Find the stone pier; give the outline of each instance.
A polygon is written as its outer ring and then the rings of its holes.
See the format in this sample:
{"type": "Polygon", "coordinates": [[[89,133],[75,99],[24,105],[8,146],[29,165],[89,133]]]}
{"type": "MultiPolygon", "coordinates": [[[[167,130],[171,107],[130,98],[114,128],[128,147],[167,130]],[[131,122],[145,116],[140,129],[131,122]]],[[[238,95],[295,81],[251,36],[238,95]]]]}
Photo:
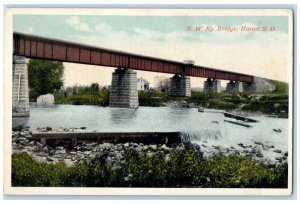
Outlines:
{"type": "Polygon", "coordinates": [[[256,83],[255,82],[249,83],[251,82],[244,82],[243,85],[243,92],[256,92],[256,83]]]}
{"type": "Polygon", "coordinates": [[[243,84],[242,82],[234,81],[229,81],[231,82],[227,83],[226,91],[229,92],[243,92],[243,84]]]}
{"type": "Polygon", "coordinates": [[[131,69],[119,68],[113,72],[112,77],[112,81],[110,93],[110,100],[109,105],[110,107],[131,108],[138,108],[139,104],[138,101],[137,80],[137,73],[131,69]]]}
{"type": "Polygon", "coordinates": [[[178,75],[174,75],[170,80],[170,88],[169,92],[170,96],[175,96],[180,97],[191,96],[191,88],[190,77],[184,76],[185,75],[180,76],[178,75]]]}
{"type": "Polygon", "coordinates": [[[12,88],[12,116],[15,117],[28,117],[29,115],[29,98],[28,77],[28,72],[25,57],[19,56],[13,56],[13,60],[12,81],[13,79],[12,88]]]}
{"type": "MultiPolygon", "coordinates": [[[[272,83],[272,81],[259,77],[257,77],[255,76],[252,83],[243,83],[243,91],[246,92],[266,93],[268,93],[274,91],[276,88],[275,84],[272,83]]],[[[288,88],[287,86],[286,88],[288,88]]]]}
{"type": "Polygon", "coordinates": [[[221,81],[219,80],[209,78],[205,81],[204,82],[204,86],[203,91],[206,92],[221,92],[221,81]]]}

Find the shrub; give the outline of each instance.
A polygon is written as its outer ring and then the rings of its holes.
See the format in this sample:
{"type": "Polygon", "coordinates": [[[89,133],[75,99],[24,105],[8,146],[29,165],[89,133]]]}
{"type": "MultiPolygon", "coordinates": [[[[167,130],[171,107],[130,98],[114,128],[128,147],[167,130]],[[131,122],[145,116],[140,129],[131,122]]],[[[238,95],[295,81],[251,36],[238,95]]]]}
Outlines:
{"type": "Polygon", "coordinates": [[[87,92],[83,92],[77,93],[66,98],[58,98],[56,99],[56,103],[60,104],[64,104],[83,105],[95,105],[108,106],[109,104],[109,100],[110,92],[107,88],[103,87],[100,91],[101,92],[93,92],[89,91],[87,92]]]}
{"type": "Polygon", "coordinates": [[[269,169],[261,163],[248,157],[240,156],[232,154],[227,157],[221,155],[213,157],[209,159],[204,159],[199,153],[192,149],[188,149],[184,151],[173,150],[169,153],[169,159],[166,159],[166,153],[161,152],[150,156],[144,154],[140,154],[134,150],[127,150],[126,157],[127,162],[115,170],[105,164],[105,158],[97,158],[92,160],[88,163],[81,163],[71,167],[67,167],[64,163],[48,164],[35,161],[26,153],[12,155],[12,186],[48,186],[59,187],[63,186],[68,187],[158,187],[194,187],[217,188],[287,188],[288,167],[286,163],[273,169],[269,169]],[[124,180],[130,173],[132,176],[131,180],[124,180]]]}
{"type": "Polygon", "coordinates": [[[69,168],[67,168],[65,164],[60,162],[55,164],[51,164],[41,163],[37,162],[31,158],[27,153],[23,153],[19,155],[15,154],[12,157],[12,185],[15,186],[66,186],[65,180],[70,176],[73,176],[69,168]]]}
{"type": "Polygon", "coordinates": [[[151,90],[153,91],[139,91],[138,95],[139,105],[142,106],[146,106],[157,107],[162,106],[163,103],[169,101],[170,101],[170,97],[168,96],[166,92],[157,91],[151,90]]]}
{"type": "Polygon", "coordinates": [[[282,181],[287,179],[287,166],[283,167],[284,166],[277,167],[277,171],[274,171],[271,169],[266,168],[263,164],[256,161],[248,157],[242,157],[232,154],[227,157],[223,156],[217,158],[215,157],[209,160],[208,161],[208,169],[210,169],[211,187],[241,187],[252,188],[286,187],[288,186],[282,181]]]}
{"type": "Polygon", "coordinates": [[[289,89],[288,83],[283,82],[274,80],[267,80],[270,82],[274,84],[275,86],[275,90],[272,92],[275,93],[283,94],[287,95],[288,93],[288,87],[289,89]]]}

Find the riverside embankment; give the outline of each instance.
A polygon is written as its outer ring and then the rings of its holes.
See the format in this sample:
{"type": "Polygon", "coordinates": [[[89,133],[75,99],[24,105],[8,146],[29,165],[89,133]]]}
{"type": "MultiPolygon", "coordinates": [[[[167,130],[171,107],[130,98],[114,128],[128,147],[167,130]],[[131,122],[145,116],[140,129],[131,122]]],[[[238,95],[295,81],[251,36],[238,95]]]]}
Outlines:
{"type": "MultiPolygon", "coordinates": [[[[212,144],[208,138],[194,144],[186,135],[182,134],[182,142],[165,144],[166,141],[154,143],[146,142],[148,144],[131,142],[118,143],[98,141],[98,142],[87,140],[79,140],[75,146],[68,142],[60,140],[53,141],[48,145],[42,145],[38,140],[33,140],[33,136],[31,131],[27,129],[17,130],[12,132],[12,147],[13,153],[20,153],[25,152],[37,161],[51,163],[63,162],[70,166],[83,162],[88,162],[92,159],[96,158],[100,158],[104,159],[109,167],[116,169],[121,168],[121,164],[126,163],[126,151],[130,150],[134,150],[140,155],[152,156],[153,154],[162,153],[165,155],[165,159],[168,160],[171,151],[182,151],[188,149],[192,149],[204,158],[208,159],[214,156],[218,156],[222,155],[226,156],[233,154],[249,157],[257,161],[261,162],[268,167],[271,168],[287,162],[288,152],[270,143],[265,143],[254,141],[251,143],[237,143],[229,147],[212,144]]],[[[46,134],[50,132],[55,135],[55,130],[51,130],[48,126],[48,132],[46,128],[41,130],[41,134],[46,134]]],[[[57,131],[57,135],[62,133],[57,131]]]]}

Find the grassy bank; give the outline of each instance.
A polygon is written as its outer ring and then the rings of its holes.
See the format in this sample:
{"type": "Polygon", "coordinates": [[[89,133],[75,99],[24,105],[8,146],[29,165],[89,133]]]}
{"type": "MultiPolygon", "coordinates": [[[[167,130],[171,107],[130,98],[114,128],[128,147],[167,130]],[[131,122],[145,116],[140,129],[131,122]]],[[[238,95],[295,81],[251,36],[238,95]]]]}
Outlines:
{"type": "Polygon", "coordinates": [[[275,94],[279,94],[286,95],[288,94],[288,90],[289,88],[288,84],[280,81],[274,80],[264,79],[275,85],[275,90],[271,93],[275,94]]]}
{"type": "Polygon", "coordinates": [[[82,163],[72,167],[68,167],[63,163],[49,164],[36,162],[26,153],[12,155],[12,186],[41,186],[64,187],[194,187],[217,188],[233,188],[237,187],[254,188],[287,188],[287,163],[272,169],[268,168],[262,164],[255,161],[247,157],[237,156],[233,154],[228,157],[221,156],[205,160],[193,150],[177,151],[171,151],[167,160],[165,153],[159,153],[152,156],[140,155],[135,150],[129,150],[126,157],[127,163],[123,165],[121,169],[113,170],[105,164],[104,159],[94,159],[89,163],[82,163]]]}
{"type": "Polygon", "coordinates": [[[163,106],[164,103],[174,100],[174,98],[169,97],[167,92],[156,91],[152,90],[154,91],[139,91],[138,95],[139,103],[140,106],[147,106],[156,107],[163,106]]]}
{"type": "Polygon", "coordinates": [[[109,90],[105,88],[102,88],[101,91],[97,92],[96,93],[87,91],[73,94],[73,95],[66,97],[56,97],[55,100],[57,104],[63,104],[82,105],[93,105],[108,106],[109,104],[109,90]]]}
{"type": "Polygon", "coordinates": [[[212,93],[192,92],[192,97],[185,99],[188,101],[204,107],[209,108],[225,110],[236,110],[254,112],[259,112],[267,114],[274,114],[281,117],[287,117],[288,109],[288,95],[275,93],[269,94],[256,94],[238,93],[240,94],[234,93],[212,93]]]}
{"type": "MultiPolygon", "coordinates": [[[[287,117],[288,109],[288,95],[276,93],[270,94],[263,94],[229,93],[208,93],[198,92],[192,91],[191,97],[170,97],[167,93],[163,92],[139,92],[139,106],[149,106],[154,107],[165,106],[166,103],[177,101],[178,102],[185,101],[189,103],[193,103],[195,107],[196,106],[202,106],[206,108],[214,109],[227,110],[235,110],[253,112],[260,112],[266,114],[272,114],[276,115],[280,117],[287,117]]],[[[109,93],[104,97],[99,94],[83,93],[78,93],[66,98],[58,98],[56,101],[57,104],[89,105],[109,106],[109,96],[107,96],[109,93]]]]}
{"type": "MultiPolygon", "coordinates": [[[[277,87],[272,93],[230,93],[226,92],[216,93],[208,93],[192,91],[191,97],[170,97],[167,92],[155,91],[156,90],[144,91],[139,91],[138,96],[140,106],[147,106],[158,107],[173,102],[177,102],[179,103],[183,101],[194,104],[194,106],[202,106],[206,108],[226,110],[233,110],[253,112],[258,112],[266,114],[273,114],[284,118],[288,117],[288,91],[287,84],[279,81],[269,80],[271,82],[277,87]]],[[[61,104],[86,105],[92,105],[109,106],[109,90],[106,88],[102,88],[99,92],[86,91],[86,90],[67,97],[60,97],[56,98],[56,103],[61,104]]]]}

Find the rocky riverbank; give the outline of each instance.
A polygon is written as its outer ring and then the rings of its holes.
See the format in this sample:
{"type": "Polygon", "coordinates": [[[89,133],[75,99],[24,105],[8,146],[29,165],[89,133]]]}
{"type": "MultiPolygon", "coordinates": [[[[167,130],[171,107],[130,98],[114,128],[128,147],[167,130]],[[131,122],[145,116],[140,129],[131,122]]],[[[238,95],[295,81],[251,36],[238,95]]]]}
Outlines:
{"type": "MultiPolygon", "coordinates": [[[[239,115],[247,117],[257,116],[274,117],[278,118],[278,115],[272,114],[267,114],[260,111],[249,111],[241,110],[241,109],[239,106],[238,108],[230,110],[227,110],[226,112],[230,112],[230,113],[239,115]]],[[[197,106],[195,103],[186,101],[184,100],[175,100],[173,101],[169,101],[162,104],[162,106],[166,107],[177,108],[198,108],[202,106],[197,106]]],[[[208,109],[204,109],[204,111],[212,112],[216,111],[221,112],[225,112],[225,111],[216,109],[214,109],[206,108],[208,109]]]]}
{"type": "Polygon", "coordinates": [[[195,103],[186,101],[184,100],[178,101],[180,100],[172,100],[174,101],[169,101],[162,104],[162,106],[170,107],[175,108],[196,108],[199,106],[195,105],[195,103]]]}
{"type": "MultiPolygon", "coordinates": [[[[226,147],[215,145],[211,145],[205,140],[197,144],[187,142],[176,144],[176,143],[167,145],[165,144],[153,144],[147,145],[140,143],[135,143],[131,142],[115,144],[111,143],[101,143],[84,141],[76,146],[70,148],[70,146],[66,144],[56,145],[42,145],[39,141],[31,141],[32,133],[29,129],[18,130],[12,131],[12,152],[17,153],[26,152],[37,161],[49,163],[64,162],[68,166],[72,166],[78,163],[87,162],[94,158],[99,158],[104,159],[107,165],[113,169],[117,169],[121,168],[122,164],[126,163],[126,150],[134,150],[140,155],[145,154],[150,157],[157,153],[164,153],[166,162],[171,159],[170,154],[171,151],[182,151],[186,149],[192,149],[205,158],[208,158],[222,154],[226,156],[234,153],[243,156],[247,156],[264,163],[267,167],[272,168],[280,164],[287,162],[288,152],[285,152],[270,144],[264,144],[253,140],[253,144],[247,144],[239,143],[234,146],[226,147]],[[270,158],[270,154],[276,155],[270,158]]],[[[49,128],[44,128],[39,131],[55,131],[49,128]]]]}

